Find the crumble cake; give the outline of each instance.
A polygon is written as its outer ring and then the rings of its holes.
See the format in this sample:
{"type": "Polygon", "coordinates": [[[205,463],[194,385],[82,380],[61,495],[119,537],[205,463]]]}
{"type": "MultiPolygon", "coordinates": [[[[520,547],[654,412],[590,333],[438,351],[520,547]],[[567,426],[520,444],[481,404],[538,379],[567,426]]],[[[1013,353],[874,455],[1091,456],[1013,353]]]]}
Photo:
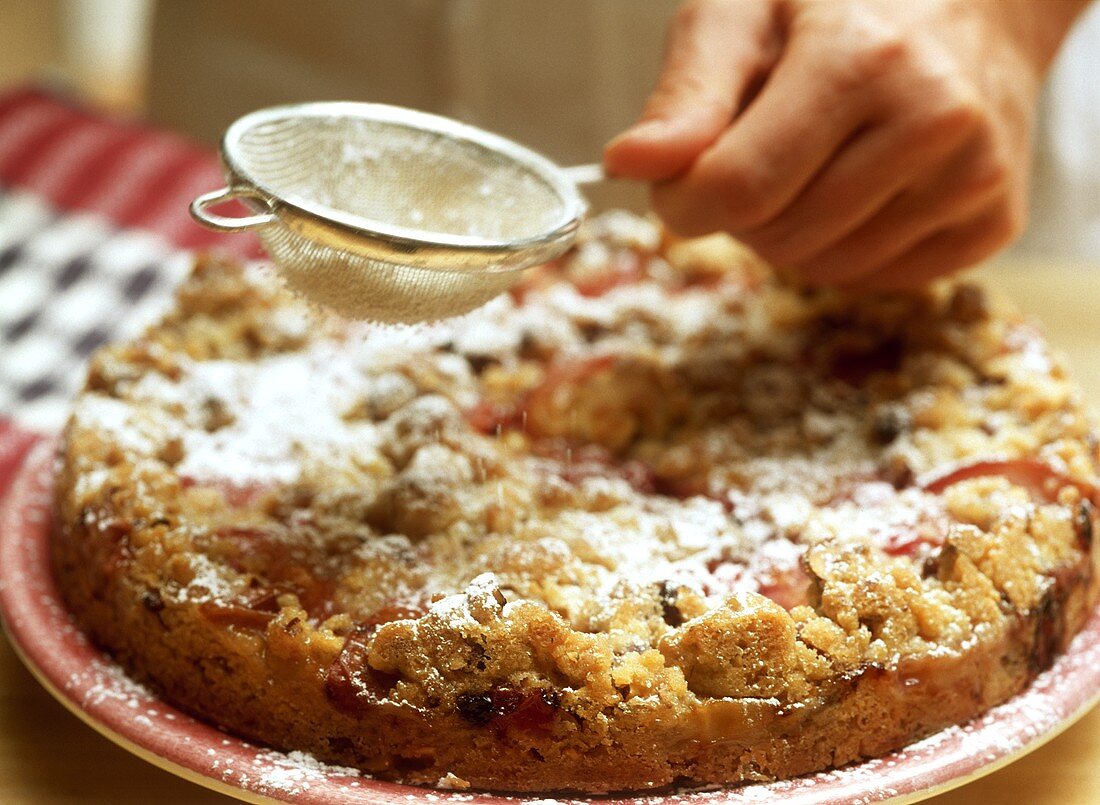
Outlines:
{"type": "Polygon", "coordinates": [[[64,437],[57,495],[56,570],[69,604],[91,636],[172,703],[246,737],[401,781],[507,791],[610,792],[782,778],[876,756],[982,712],[1021,690],[1072,639],[1094,604],[1098,439],[1077,392],[1033,325],[973,284],[945,284],[920,295],[860,299],[791,289],[727,238],[670,242],[648,221],[613,213],[589,223],[576,249],[471,315],[426,327],[390,328],[318,318],[262,271],[211,260],[200,261],[169,315],[142,338],[98,352],[64,437]]]}

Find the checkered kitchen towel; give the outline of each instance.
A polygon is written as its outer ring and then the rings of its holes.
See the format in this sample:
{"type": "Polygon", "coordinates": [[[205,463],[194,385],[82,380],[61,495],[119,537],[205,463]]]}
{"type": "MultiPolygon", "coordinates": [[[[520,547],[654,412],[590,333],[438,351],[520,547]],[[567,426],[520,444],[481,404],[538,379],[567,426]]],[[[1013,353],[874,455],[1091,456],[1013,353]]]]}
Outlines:
{"type": "Polygon", "coordinates": [[[194,251],[214,249],[247,258],[260,255],[254,238],[213,233],[191,222],[186,208],[193,197],[224,183],[215,155],[180,138],[130,122],[106,119],[39,90],[22,90],[0,97],[0,497],[32,443],[62,426],[70,398],[81,383],[88,354],[107,340],[136,334],[164,310],[174,286],[188,270],[194,251]]]}

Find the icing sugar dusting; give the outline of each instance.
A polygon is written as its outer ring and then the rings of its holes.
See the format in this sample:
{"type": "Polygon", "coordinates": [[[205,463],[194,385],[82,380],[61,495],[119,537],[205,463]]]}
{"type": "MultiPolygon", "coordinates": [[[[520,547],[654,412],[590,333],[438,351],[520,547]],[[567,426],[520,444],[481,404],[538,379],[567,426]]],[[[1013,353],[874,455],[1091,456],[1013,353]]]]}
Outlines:
{"type": "MultiPolygon", "coordinates": [[[[714,367],[686,360],[754,325],[734,304],[738,289],[669,289],[645,279],[592,296],[564,283],[531,289],[522,305],[506,296],[461,319],[411,329],[353,325],[340,332],[320,334],[299,351],[250,361],[184,361],[178,381],[147,372],[130,391],[136,407],[89,393],[77,413],[77,422],[115,434],[120,447],[144,457],[178,454],[172,469],[186,479],[243,484],[294,484],[320,462],[328,469],[381,468],[376,476],[347,474],[371,507],[358,559],[410,556],[426,545],[426,580],[415,590],[450,593],[430,607],[430,617],[454,629],[474,628],[479,599],[490,605],[484,567],[498,569],[500,588],[546,605],[566,618],[601,631],[624,594],[672,581],[701,591],[712,608],[731,592],[766,589],[778,602],[786,572],[797,568],[807,544],[830,540],[865,540],[897,548],[940,514],[927,493],[872,479],[879,451],[869,447],[862,409],[820,387],[816,398],[801,399],[795,371],[773,354],[732,366],[755,382],[722,387],[726,402],[745,406],[705,422],[700,440],[685,446],[713,465],[705,483],[655,495],[665,478],[628,476],[614,451],[589,461],[598,477],[587,478],[566,458],[529,451],[527,420],[494,441],[464,416],[486,391],[478,374],[495,361],[515,373],[515,398],[528,405],[522,370],[548,354],[573,360],[604,357],[651,362],[681,387],[686,373],[714,367]],[[498,538],[507,544],[494,555],[469,550],[498,538]],[[804,409],[788,417],[782,408],[792,400],[804,409]],[[174,438],[178,451],[163,450],[174,438]]],[[[299,752],[273,760],[271,768],[238,772],[239,778],[285,794],[299,794],[325,781],[329,772],[299,752]]],[[[191,601],[230,595],[218,568],[199,555],[185,596],[191,601]]],[[[635,387],[599,386],[609,421],[635,413],[619,399],[661,407],[635,387]]],[[[999,734],[984,757],[1013,750],[1040,732],[999,734]]],[[[739,789],[746,802],[801,788],[802,781],[739,789]]],[[[563,391],[563,420],[578,415],[568,404],[575,389],[535,377],[534,391],[563,391]]],[[[587,243],[576,258],[599,267],[609,248],[587,243]]],[[[1040,725],[1053,699],[1024,714],[1030,723],[1040,725]]],[[[874,801],[897,793],[883,786],[852,801],[874,801]]],[[[666,433],[655,426],[649,449],[662,450],[666,433]]],[[[397,583],[380,585],[388,595],[416,592],[397,583]]],[[[885,759],[859,767],[866,775],[892,761],[885,759]]],[[[92,491],[102,480],[89,474],[85,486],[92,491]]]]}
{"type": "Polygon", "coordinates": [[[249,783],[249,788],[266,793],[299,794],[321,783],[337,782],[345,786],[350,782],[362,776],[358,769],[322,763],[309,753],[298,751],[284,753],[273,750],[259,751],[249,765],[243,768],[225,770],[222,779],[245,778],[249,783]]]}

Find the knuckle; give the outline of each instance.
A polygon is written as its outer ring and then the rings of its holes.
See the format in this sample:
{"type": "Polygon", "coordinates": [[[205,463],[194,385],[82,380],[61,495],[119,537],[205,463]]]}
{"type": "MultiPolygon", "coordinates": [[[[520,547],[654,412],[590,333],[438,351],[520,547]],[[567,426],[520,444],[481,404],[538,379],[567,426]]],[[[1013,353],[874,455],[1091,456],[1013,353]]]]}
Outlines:
{"type": "Polygon", "coordinates": [[[677,9],[673,15],[669,31],[674,32],[681,32],[695,29],[706,15],[707,7],[713,0],[685,0],[677,9]]]}
{"type": "Polygon", "coordinates": [[[730,101],[716,92],[713,86],[701,76],[680,71],[663,77],[651,93],[644,104],[642,117],[646,119],[655,118],[662,119],[672,117],[679,113],[712,111],[723,114],[731,105],[730,101]]]}
{"type": "Polygon", "coordinates": [[[992,111],[975,82],[961,73],[953,66],[939,63],[924,53],[915,63],[911,84],[914,99],[918,99],[929,123],[946,133],[968,135],[990,125],[992,117],[992,111]]]}
{"type": "Polygon", "coordinates": [[[772,160],[757,149],[747,147],[737,154],[712,152],[700,158],[688,179],[692,191],[711,202],[723,221],[725,228],[732,232],[745,232],[765,225],[780,211],[775,208],[775,172],[772,160]]]}
{"type": "Polygon", "coordinates": [[[962,195],[966,198],[982,198],[1002,194],[1011,182],[1013,171],[1011,161],[1001,152],[993,151],[980,158],[972,168],[963,184],[962,195]]]}
{"type": "Polygon", "coordinates": [[[690,28],[692,24],[698,17],[699,12],[698,5],[698,0],[687,0],[678,6],[672,17],[669,28],[670,31],[675,31],[690,28]]]}
{"type": "Polygon", "coordinates": [[[753,229],[767,223],[771,216],[771,206],[768,195],[768,182],[761,173],[746,166],[739,166],[724,172],[713,181],[711,194],[720,202],[724,218],[730,231],[741,232],[753,229]]]}
{"type": "Polygon", "coordinates": [[[682,180],[654,186],[650,197],[655,209],[678,234],[704,234],[718,230],[739,234],[748,233],[768,223],[776,213],[772,187],[766,172],[741,161],[716,163],[707,161],[705,157],[682,180]]]}
{"type": "Polygon", "coordinates": [[[1006,201],[995,205],[988,214],[977,222],[968,235],[970,245],[962,247],[964,251],[971,251],[970,257],[975,260],[983,259],[1012,242],[1022,233],[1026,223],[1026,209],[1024,205],[1016,205],[1006,201]]]}
{"type": "Polygon", "coordinates": [[[641,119],[662,119],[668,116],[677,105],[682,96],[686,94],[686,89],[678,83],[663,78],[648,97],[643,107],[641,119]]]}
{"type": "Polygon", "coordinates": [[[933,108],[924,121],[929,134],[946,140],[957,141],[976,135],[982,135],[989,123],[988,111],[973,92],[961,89],[947,91],[945,98],[933,108]]]}
{"type": "Polygon", "coordinates": [[[855,88],[860,88],[879,81],[892,74],[905,68],[912,59],[912,46],[900,32],[892,31],[881,31],[865,35],[864,39],[851,53],[846,68],[842,71],[841,80],[855,88]]]}
{"type": "Polygon", "coordinates": [[[864,44],[862,55],[862,65],[873,74],[889,71],[908,63],[912,55],[912,48],[908,39],[900,31],[888,31],[874,37],[864,44]]]}

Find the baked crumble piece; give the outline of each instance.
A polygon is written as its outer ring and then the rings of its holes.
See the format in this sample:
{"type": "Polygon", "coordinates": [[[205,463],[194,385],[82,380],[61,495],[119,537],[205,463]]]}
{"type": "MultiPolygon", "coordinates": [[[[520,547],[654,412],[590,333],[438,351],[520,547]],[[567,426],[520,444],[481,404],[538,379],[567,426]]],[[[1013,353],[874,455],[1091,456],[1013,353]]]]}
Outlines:
{"type": "Polygon", "coordinates": [[[590,221],[575,250],[469,316],[412,329],[355,324],[314,315],[264,272],[206,258],[179,291],[176,309],[142,338],[98,352],[66,432],[57,495],[56,568],[69,604],[92,636],[169,701],[251,739],[414,784],[456,779],[490,790],[607,792],[776,779],[873,757],[979,713],[1019,692],[1073,638],[1094,603],[1098,437],[1075,388],[1033,324],[976,285],[944,283],[922,295],[861,298],[792,289],[728,238],[673,241],[649,221],[617,212],[590,221]]]}

